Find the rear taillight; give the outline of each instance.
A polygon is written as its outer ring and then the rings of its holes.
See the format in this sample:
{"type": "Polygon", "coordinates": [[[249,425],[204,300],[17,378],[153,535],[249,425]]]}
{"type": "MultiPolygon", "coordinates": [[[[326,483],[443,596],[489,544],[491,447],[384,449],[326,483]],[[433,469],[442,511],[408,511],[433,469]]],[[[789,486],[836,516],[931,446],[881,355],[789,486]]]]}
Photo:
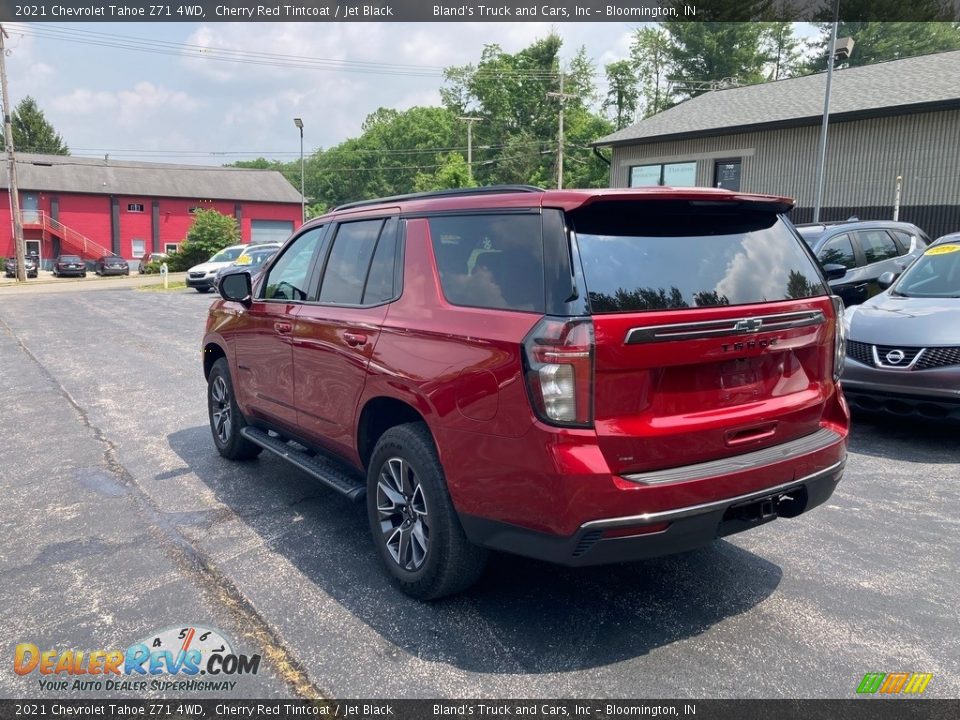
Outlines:
{"type": "Polygon", "coordinates": [[[834,357],[833,378],[835,382],[840,380],[845,360],[845,338],[844,315],[844,306],[840,297],[836,296],[830,296],[834,306],[835,316],[835,336],[834,357]]]}
{"type": "Polygon", "coordinates": [[[523,343],[527,387],[534,410],[540,419],[550,424],[581,427],[590,427],[593,422],[593,389],[594,335],[593,324],[590,318],[568,318],[544,317],[529,333],[523,343]]]}

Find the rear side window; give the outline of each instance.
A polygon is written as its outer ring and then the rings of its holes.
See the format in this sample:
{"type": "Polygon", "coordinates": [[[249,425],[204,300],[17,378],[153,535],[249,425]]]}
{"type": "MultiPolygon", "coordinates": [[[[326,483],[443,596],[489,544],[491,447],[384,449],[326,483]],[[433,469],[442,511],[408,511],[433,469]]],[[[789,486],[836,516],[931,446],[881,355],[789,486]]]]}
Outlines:
{"type": "Polygon", "coordinates": [[[891,237],[883,230],[867,230],[858,232],[859,241],[864,254],[866,263],[873,263],[892,258],[897,257],[899,253],[897,248],[891,237]]]}
{"type": "Polygon", "coordinates": [[[839,264],[849,269],[856,268],[856,263],[855,252],[848,234],[845,233],[828,240],[818,252],[818,258],[822,265],[833,264],[839,264]]]}
{"type": "Polygon", "coordinates": [[[544,273],[540,215],[528,214],[480,215],[430,218],[429,223],[434,252],[445,298],[453,304],[473,307],[538,312],[544,312],[544,273]]]}
{"type": "Polygon", "coordinates": [[[577,237],[592,312],[609,313],[759,303],[827,294],[820,271],[780,216],[733,203],[714,204],[664,201],[639,203],[595,203],[571,214],[577,237]]]}
{"type": "Polygon", "coordinates": [[[381,219],[340,224],[324,273],[319,300],[323,302],[342,304],[361,304],[365,282],[377,241],[384,223],[381,219]]]}

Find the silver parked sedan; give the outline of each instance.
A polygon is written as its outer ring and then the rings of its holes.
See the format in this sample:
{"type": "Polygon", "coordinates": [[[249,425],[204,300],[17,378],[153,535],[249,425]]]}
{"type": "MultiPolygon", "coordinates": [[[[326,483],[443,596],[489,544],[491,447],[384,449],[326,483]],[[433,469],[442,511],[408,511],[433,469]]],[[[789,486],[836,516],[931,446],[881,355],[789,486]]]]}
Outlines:
{"type": "Polygon", "coordinates": [[[881,286],[888,286],[887,290],[858,306],[846,309],[844,318],[847,334],[846,360],[841,384],[852,408],[873,412],[938,419],[960,420],[960,242],[935,243],[897,279],[890,273],[880,279],[881,286]]]}

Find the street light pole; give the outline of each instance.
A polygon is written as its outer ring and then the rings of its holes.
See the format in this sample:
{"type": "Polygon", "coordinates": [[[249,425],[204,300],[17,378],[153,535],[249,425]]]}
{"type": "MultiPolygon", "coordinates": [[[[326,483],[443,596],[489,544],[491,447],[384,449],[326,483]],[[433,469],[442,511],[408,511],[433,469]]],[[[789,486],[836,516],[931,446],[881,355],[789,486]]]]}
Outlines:
{"type": "Polygon", "coordinates": [[[298,117],[294,119],[295,126],[299,129],[300,137],[300,151],[301,181],[300,185],[301,195],[301,224],[305,223],[306,218],[305,213],[305,193],[304,170],[304,147],[303,143],[304,139],[304,125],[302,119],[298,117]]]}
{"type": "Polygon", "coordinates": [[[815,199],[813,215],[813,222],[817,224],[820,220],[820,215],[823,197],[823,190],[825,170],[826,150],[832,82],[835,59],[840,0],[834,0],[834,15],[828,52],[828,63],[823,115],[818,149],[816,179],[815,199]]]}

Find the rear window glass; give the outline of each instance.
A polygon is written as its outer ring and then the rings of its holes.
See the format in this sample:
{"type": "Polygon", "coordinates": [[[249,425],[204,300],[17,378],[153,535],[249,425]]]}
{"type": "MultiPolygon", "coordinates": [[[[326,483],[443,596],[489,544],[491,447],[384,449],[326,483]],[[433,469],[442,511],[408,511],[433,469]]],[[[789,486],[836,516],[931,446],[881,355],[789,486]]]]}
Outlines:
{"type": "Polygon", "coordinates": [[[664,202],[627,205],[620,203],[596,203],[573,215],[591,308],[594,313],[607,313],[759,303],[815,296],[827,293],[817,266],[785,223],[775,214],[733,205],[728,207],[680,202],[664,202]]]}
{"type": "Polygon", "coordinates": [[[539,312],[544,312],[544,279],[540,216],[533,214],[505,214],[430,218],[429,222],[434,251],[445,297],[453,304],[476,307],[539,312]]]}

